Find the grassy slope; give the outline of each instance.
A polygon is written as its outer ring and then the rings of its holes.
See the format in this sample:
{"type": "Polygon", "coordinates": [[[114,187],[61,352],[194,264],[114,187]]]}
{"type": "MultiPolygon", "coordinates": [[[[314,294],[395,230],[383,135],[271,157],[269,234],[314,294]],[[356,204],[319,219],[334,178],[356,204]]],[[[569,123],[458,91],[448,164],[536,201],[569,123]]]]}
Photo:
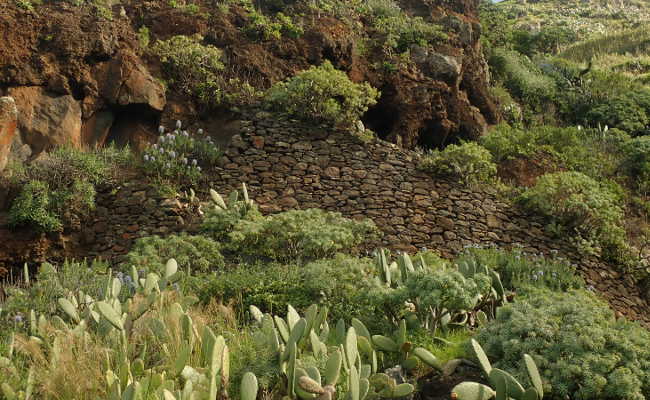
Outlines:
{"type": "Polygon", "coordinates": [[[580,41],[561,49],[559,55],[563,58],[580,63],[586,63],[591,59],[597,69],[609,69],[642,79],[644,83],[650,81],[650,29],[647,24],[650,19],[650,1],[643,0],[597,1],[574,1],[545,0],[524,4],[522,0],[506,0],[498,4],[514,21],[514,25],[520,29],[535,31],[551,28],[566,28],[577,33],[580,41]]]}

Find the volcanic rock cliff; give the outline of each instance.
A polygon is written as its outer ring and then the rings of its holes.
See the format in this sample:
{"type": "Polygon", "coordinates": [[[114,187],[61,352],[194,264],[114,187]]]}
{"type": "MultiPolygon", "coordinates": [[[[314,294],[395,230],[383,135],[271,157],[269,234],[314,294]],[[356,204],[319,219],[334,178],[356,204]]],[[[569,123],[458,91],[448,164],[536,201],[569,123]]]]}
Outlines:
{"type": "Polygon", "coordinates": [[[223,74],[245,80],[261,90],[306,68],[329,60],[356,81],[366,81],[381,90],[382,95],[377,105],[366,114],[363,121],[381,137],[405,147],[442,145],[460,137],[473,138],[482,134],[488,124],[496,122],[498,117],[487,89],[487,70],[479,40],[481,28],[477,18],[477,0],[403,0],[398,3],[406,13],[440,25],[448,39],[430,47],[410,46],[410,62],[390,70],[376,68],[377,58],[360,50],[358,39],[367,33],[364,22],[346,23],[337,18],[313,11],[300,17],[305,32],[297,37],[278,40],[252,40],[241,31],[247,24],[247,12],[235,2],[226,8],[209,1],[194,2],[192,12],[174,2],[129,0],[109,2],[113,6],[107,7],[88,2],[77,5],[64,1],[48,1],[30,10],[11,0],[0,4],[0,95],[12,95],[19,111],[18,135],[14,141],[14,154],[21,148],[33,157],[53,146],[66,142],[76,146],[101,145],[111,141],[141,145],[154,134],[158,123],[173,118],[202,119],[201,126],[219,129],[223,123],[223,110],[203,110],[186,97],[165,88],[159,58],[146,49],[139,31],[146,26],[149,43],[176,35],[201,35],[203,42],[221,48],[229,64],[223,74]]]}

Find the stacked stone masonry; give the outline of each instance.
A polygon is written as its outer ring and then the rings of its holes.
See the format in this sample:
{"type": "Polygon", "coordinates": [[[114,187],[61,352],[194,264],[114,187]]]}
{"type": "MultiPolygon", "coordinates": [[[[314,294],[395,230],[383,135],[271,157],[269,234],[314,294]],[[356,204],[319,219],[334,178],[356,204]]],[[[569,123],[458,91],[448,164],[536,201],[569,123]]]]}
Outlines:
{"type": "MultiPolygon", "coordinates": [[[[225,194],[246,182],[251,196],[266,214],[292,209],[320,208],[339,212],[350,218],[371,218],[384,233],[381,243],[374,244],[412,252],[424,247],[439,251],[443,256],[450,257],[473,245],[509,247],[521,246],[529,253],[564,257],[575,263],[587,282],[604,295],[613,308],[630,318],[650,326],[650,317],[646,300],[632,280],[596,258],[581,256],[569,245],[546,235],[543,222],[503,200],[490,188],[471,188],[452,182],[433,178],[417,170],[418,153],[401,150],[387,143],[377,140],[365,143],[355,136],[342,132],[326,133],[261,113],[257,113],[242,121],[242,133],[233,137],[220,166],[212,176],[211,187],[225,194]]],[[[163,199],[140,182],[118,188],[106,188],[100,193],[98,210],[82,229],[88,255],[117,259],[128,251],[136,238],[153,234],[163,235],[183,231],[196,231],[198,218],[181,199],[163,199]]]]}

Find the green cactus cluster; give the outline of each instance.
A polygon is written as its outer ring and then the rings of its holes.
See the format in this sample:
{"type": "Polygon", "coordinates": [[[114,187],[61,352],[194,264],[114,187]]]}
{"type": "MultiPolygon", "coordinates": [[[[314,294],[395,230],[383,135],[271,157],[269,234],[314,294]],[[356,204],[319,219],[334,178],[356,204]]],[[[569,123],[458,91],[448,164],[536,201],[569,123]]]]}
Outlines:
{"type": "MultiPolygon", "coordinates": [[[[167,262],[162,276],[152,273],[141,279],[133,268],[131,281],[134,291],[122,291],[122,281],[108,273],[102,299],[95,299],[79,290],[59,299],[58,304],[65,318],[54,316],[48,320],[44,315],[37,316],[34,311],[30,312],[28,323],[28,342],[49,356],[49,363],[55,368],[62,351],[60,334],[72,335],[90,344],[95,336],[101,338],[102,342],[111,344],[110,356],[106,359],[104,382],[108,400],[156,399],[173,400],[227,399],[230,376],[229,350],[223,336],[217,336],[206,324],[200,333],[188,310],[198,300],[191,296],[181,296],[170,286],[181,277],[176,261],[172,259],[167,262]],[[136,348],[135,327],[137,323],[146,323],[146,327],[156,337],[165,365],[155,365],[149,366],[151,354],[146,344],[141,348],[136,348]],[[178,327],[172,326],[169,321],[177,321],[178,327]]],[[[0,384],[0,393],[8,400],[26,400],[33,398],[34,384],[34,370],[32,366],[24,389],[16,390],[7,381],[0,384]]],[[[0,368],[4,371],[17,371],[14,362],[14,343],[13,336],[6,357],[0,357],[0,368]]],[[[244,376],[242,387],[246,387],[246,399],[253,400],[257,392],[256,386],[250,376],[244,376]]]]}
{"type": "MultiPolygon", "coordinates": [[[[435,310],[434,322],[429,321],[428,314],[426,320],[419,320],[417,310],[410,310],[406,316],[409,326],[416,326],[427,327],[435,331],[439,328],[445,330],[449,329],[470,327],[484,325],[489,319],[494,317],[497,307],[507,302],[507,295],[498,273],[486,265],[481,265],[474,260],[463,260],[451,267],[444,265],[442,271],[457,270],[465,280],[470,279],[476,280],[481,279],[487,279],[490,283],[490,287],[487,292],[476,297],[472,302],[473,306],[468,309],[449,310],[445,307],[435,310]]],[[[440,272],[432,271],[422,256],[413,261],[409,255],[405,253],[399,254],[395,261],[391,261],[388,250],[379,248],[375,253],[375,263],[378,283],[391,290],[406,290],[408,279],[423,274],[435,274],[440,272]]],[[[417,309],[418,303],[416,299],[409,299],[413,307],[417,309]]]]}
{"type": "MultiPolygon", "coordinates": [[[[380,371],[382,356],[380,347],[375,342],[376,335],[372,336],[364,324],[357,319],[352,319],[351,326],[347,326],[343,320],[339,320],[331,330],[327,319],[328,308],[313,305],[307,309],[304,317],[300,316],[293,307],[289,306],[286,319],[276,315],[264,314],[252,305],[250,311],[258,326],[258,330],[255,337],[259,344],[270,348],[276,355],[279,369],[285,377],[286,385],[284,392],[287,398],[307,400],[317,399],[330,400],[337,396],[347,400],[367,400],[383,398],[396,398],[409,396],[416,388],[409,382],[399,383],[393,378],[380,371]],[[325,366],[322,371],[313,366],[303,367],[306,363],[301,360],[309,358],[323,360],[325,366]]],[[[428,360],[436,358],[429,353],[428,360]]]]}
{"type": "Polygon", "coordinates": [[[492,367],[490,361],[482,348],[478,342],[472,339],[471,344],[473,350],[482,370],[490,383],[491,387],[477,382],[463,382],[459,384],[452,389],[452,396],[459,400],[487,400],[494,398],[497,400],[506,400],[510,399],[519,400],[542,400],[544,394],[541,376],[533,359],[530,355],[524,354],[524,361],[532,386],[526,388],[510,374],[503,370],[492,367]]]}

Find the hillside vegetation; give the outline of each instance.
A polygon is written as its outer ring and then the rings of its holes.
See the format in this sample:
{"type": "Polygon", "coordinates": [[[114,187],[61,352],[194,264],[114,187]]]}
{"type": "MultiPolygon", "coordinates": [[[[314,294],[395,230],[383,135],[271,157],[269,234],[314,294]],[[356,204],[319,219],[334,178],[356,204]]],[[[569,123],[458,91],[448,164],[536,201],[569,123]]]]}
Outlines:
{"type": "MultiPolygon", "coordinates": [[[[650,331],[614,310],[589,283],[590,273],[567,260],[566,253],[531,254],[526,243],[498,249],[469,244],[452,257],[442,258],[435,243],[409,254],[376,246],[387,228],[365,216],[377,217],[373,204],[363,204],[363,187],[392,162],[388,156],[394,145],[377,140],[378,136],[415,149],[399,167],[417,170],[417,179],[443,181],[450,191],[440,194],[416,187],[412,196],[426,203],[447,195],[459,202],[456,191],[489,187],[521,215],[545,222],[538,226],[579,257],[599,260],[613,276],[637,286],[650,299],[650,62],[647,23],[650,5],[640,1],[594,2],[523,1],[481,2],[481,30],[475,24],[473,2],[295,0],[195,2],[175,1],[117,5],[94,1],[64,2],[70,16],[89,10],[106,22],[139,15],[137,51],[164,83],[165,94],[174,100],[160,111],[150,104],[127,104],[115,118],[150,117],[164,122],[130,147],[113,137],[105,143],[54,145],[29,159],[12,158],[0,178],[7,210],[0,210],[12,232],[35,232],[41,244],[61,240],[85,242],[79,227],[91,223],[99,187],[114,191],[134,180],[151,188],[128,207],[156,207],[156,199],[187,205],[200,222],[189,231],[140,237],[122,258],[44,262],[7,271],[0,287],[0,400],[58,399],[161,400],[377,400],[381,399],[526,400],[650,400],[650,331]],[[343,213],[303,207],[269,214],[249,195],[250,186],[265,187],[280,156],[247,167],[261,177],[228,194],[211,189],[222,164],[258,153],[277,125],[263,124],[246,148],[240,137],[226,138],[171,117],[185,112],[194,121],[224,114],[236,115],[244,110],[294,124],[301,140],[276,146],[305,149],[305,160],[288,160],[300,167],[301,179],[318,180],[318,171],[360,184],[354,199],[362,211],[347,219],[343,213]],[[332,131],[356,137],[360,146],[380,146],[387,154],[375,172],[336,166],[312,149],[311,139],[337,147],[332,131]],[[185,26],[161,18],[167,12],[184,16],[185,26]],[[482,131],[493,107],[499,107],[490,130],[482,131]],[[137,14],[148,7],[162,14],[137,14]]],[[[61,12],[53,1],[12,0],[12,11],[38,19],[43,11],[61,12]]],[[[117,106],[79,91],[69,100],[109,113],[117,106]]],[[[77,65],[89,77],[104,66],[101,57],[82,57],[77,65]]],[[[33,77],[18,72],[1,80],[8,94],[33,77]]],[[[449,212],[437,225],[482,223],[449,212]]],[[[381,196],[401,198],[389,188],[380,188],[381,196]]],[[[127,236],[140,229],[135,220],[123,233],[127,236]]],[[[73,69],[62,74],[67,79],[80,72],[73,69]]],[[[249,124],[237,127],[245,135],[249,124]]]]}

